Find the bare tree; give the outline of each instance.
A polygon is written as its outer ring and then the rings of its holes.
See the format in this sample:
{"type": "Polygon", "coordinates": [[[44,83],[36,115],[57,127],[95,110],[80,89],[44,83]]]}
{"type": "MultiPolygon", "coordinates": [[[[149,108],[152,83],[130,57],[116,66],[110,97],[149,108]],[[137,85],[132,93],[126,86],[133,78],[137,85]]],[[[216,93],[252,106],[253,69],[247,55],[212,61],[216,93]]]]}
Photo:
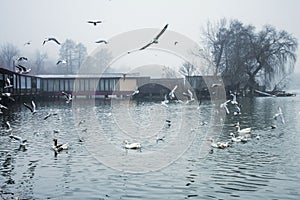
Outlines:
{"type": "Polygon", "coordinates": [[[76,45],[75,48],[75,60],[77,63],[77,68],[79,69],[81,66],[82,62],[86,59],[87,55],[87,50],[85,46],[81,43],[80,43],[76,45]]]}
{"type": "Polygon", "coordinates": [[[196,69],[191,63],[187,62],[184,62],[186,63],[182,63],[184,64],[180,67],[179,72],[180,73],[185,76],[191,76],[195,74],[193,73],[197,70],[196,69]]]}
{"type": "Polygon", "coordinates": [[[162,77],[169,78],[176,78],[176,72],[172,69],[169,67],[165,66],[164,65],[162,70],[163,72],[162,77]]]}
{"type": "Polygon", "coordinates": [[[10,43],[7,43],[0,46],[0,52],[1,62],[0,64],[2,65],[6,68],[14,71],[13,60],[14,60],[17,55],[18,57],[19,52],[18,48],[14,45],[10,43]]]}
{"type": "Polygon", "coordinates": [[[34,65],[36,69],[34,70],[36,74],[39,74],[42,70],[44,66],[45,61],[48,57],[47,53],[41,53],[41,52],[37,50],[35,54],[35,58],[34,65]]]}

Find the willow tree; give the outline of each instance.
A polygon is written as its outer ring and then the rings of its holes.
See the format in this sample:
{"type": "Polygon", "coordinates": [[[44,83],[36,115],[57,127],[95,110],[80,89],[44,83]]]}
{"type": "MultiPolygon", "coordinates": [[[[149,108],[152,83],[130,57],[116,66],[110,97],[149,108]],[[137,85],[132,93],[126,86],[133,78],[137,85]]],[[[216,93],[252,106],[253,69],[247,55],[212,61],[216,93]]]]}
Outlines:
{"type": "Polygon", "coordinates": [[[298,44],[297,39],[290,34],[285,31],[278,31],[273,27],[268,25],[264,27],[262,31],[255,35],[249,35],[251,43],[250,47],[251,49],[251,57],[249,60],[250,65],[247,68],[247,74],[249,77],[247,86],[251,89],[256,82],[255,79],[258,74],[259,73],[263,74],[263,78],[268,82],[272,82],[277,76],[285,76],[293,71],[295,66],[296,58],[296,52],[298,44]]]}
{"type": "Polygon", "coordinates": [[[241,22],[237,20],[233,20],[228,23],[223,19],[221,25],[213,26],[208,26],[204,35],[204,47],[207,50],[201,52],[209,52],[213,68],[214,66],[213,74],[221,74],[234,85],[238,88],[242,85],[244,85],[244,89],[250,89],[251,92],[257,87],[259,79],[263,79],[270,82],[274,80],[278,75],[282,76],[293,71],[296,59],[297,41],[293,36],[284,31],[277,31],[273,26],[265,26],[260,32],[255,32],[255,27],[249,25],[245,25],[241,22]],[[258,77],[258,75],[263,75],[262,77],[258,77]]]}

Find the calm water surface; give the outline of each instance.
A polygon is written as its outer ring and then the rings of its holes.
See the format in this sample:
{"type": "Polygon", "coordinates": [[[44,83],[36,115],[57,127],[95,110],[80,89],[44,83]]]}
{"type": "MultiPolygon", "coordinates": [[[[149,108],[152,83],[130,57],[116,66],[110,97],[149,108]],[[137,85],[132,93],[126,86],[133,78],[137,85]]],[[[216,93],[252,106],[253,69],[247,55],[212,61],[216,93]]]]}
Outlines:
{"type": "Polygon", "coordinates": [[[158,103],[112,102],[98,102],[94,103],[84,100],[77,100],[78,103],[68,104],[62,101],[52,102],[36,102],[38,112],[33,115],[21,104],[12,104],[0,117],[2,122],[10,121],[13,134],[28,140],[27,151],[19,150],[18,142],[10,139],[4,124],[0,135],[0,199],[12,199],[17,196],[21,199],[182,199],[300,199],[300,98],[300,97],[241,99],[242,116],[224,116],[218,106],[208,101],[199,105],[170,104],[167,109],[158,103]],[[213,137],[218,141],[230,141],[229,133],[235,131],[233,125],[236,120],[240,122],[241,128],[252,127],[252,138],[246,143],[234,143],[229,149],[211,149],[206,137],[213,137]],[[55,156],[51,148],[53,136],[58,138],[58,142],[68,142],[70,149],[55,156]],[[141,142],[143,147],[141,151],[131,150],[127,151],[121,146],[124,139],[141,142]],[[285,118],[286,124],[273,120],[272,116],[277,112],[278,105],[282,108],[285,118]],[[156,142],[156,135],[164,136],[166,140],[156,142]],[[172,124],[169,128],[164,123],[166,119],[171,119],[172,124]],[[46,120],[43,119],[48,113],[57,113],[46,120]],[[269,128],[273,124],[277,125],[276,129],[269,128]],[[255,139],[258,134],[260,139],[255,139]]]}

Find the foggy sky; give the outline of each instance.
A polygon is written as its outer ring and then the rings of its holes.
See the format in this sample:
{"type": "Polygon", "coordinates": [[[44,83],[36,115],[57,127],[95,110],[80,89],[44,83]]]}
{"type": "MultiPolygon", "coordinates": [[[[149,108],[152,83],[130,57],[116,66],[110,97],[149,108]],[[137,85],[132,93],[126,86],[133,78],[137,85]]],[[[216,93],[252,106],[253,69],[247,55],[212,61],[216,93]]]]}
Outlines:
{"type": "MultiPolygon", "coordinates": [[[[207,20],[216,21],[222,18],[233,19],[237,19],[246,24],[253,24],[259,31],[263,25],[268,24],[275,26],[277,30],[285,30],[300,40],[300,11],[300,0],[248,0],[244,1],[238,0],[169,0],[89,0],[85,1],[73,0],[28,0],[24,1],[16,0],[0,0],[0,25],[1,29],[0,45],[9,42],[15,44],[20,50],[22,54],[33,54],[37,49],[43,52],[47,52],[51,59],[57,59],[60,47],[52,43],[42,46],[42,43],[45,37],[56,37],[61,43],[68,39],[83,43],[87,48],[89,53],[93,52],[99,45],[94,43],[96,40],[103,39],[108,40],[117,35],[133,30],[145,28],[154,28],[161,29],[167,22],[169,25],[168,30],[174,31],[184,35],[198,43],[200,42],[201,28],[205,26],[207,20]],[[87,23],[88,20],[101,20],[104,22],[96,27],[87,23]],[[31,40],[32,44],[25,47],[24,43],[31,40]]],[[[295,69],[300,74],[300,65],[298,60],[295,69]]]]}

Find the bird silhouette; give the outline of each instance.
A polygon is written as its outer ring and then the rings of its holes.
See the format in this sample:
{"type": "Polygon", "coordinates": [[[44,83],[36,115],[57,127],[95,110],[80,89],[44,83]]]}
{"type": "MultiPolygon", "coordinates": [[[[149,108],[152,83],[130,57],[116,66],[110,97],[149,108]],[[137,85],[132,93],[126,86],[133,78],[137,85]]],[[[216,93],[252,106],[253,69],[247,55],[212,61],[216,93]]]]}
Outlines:
{"type": "Polygon", "coordinates": [[[86,23],[90,23],[94,25],[95,27],[98,23],[102,23],[102,21],[89,21],[86,23]]]}
{"type": "Polygon", "coordinates": [[[43,46],[46,42],[53,41],[59,45],[62,44],[55,38],[46,38],[43,42],[43,46]]]}

